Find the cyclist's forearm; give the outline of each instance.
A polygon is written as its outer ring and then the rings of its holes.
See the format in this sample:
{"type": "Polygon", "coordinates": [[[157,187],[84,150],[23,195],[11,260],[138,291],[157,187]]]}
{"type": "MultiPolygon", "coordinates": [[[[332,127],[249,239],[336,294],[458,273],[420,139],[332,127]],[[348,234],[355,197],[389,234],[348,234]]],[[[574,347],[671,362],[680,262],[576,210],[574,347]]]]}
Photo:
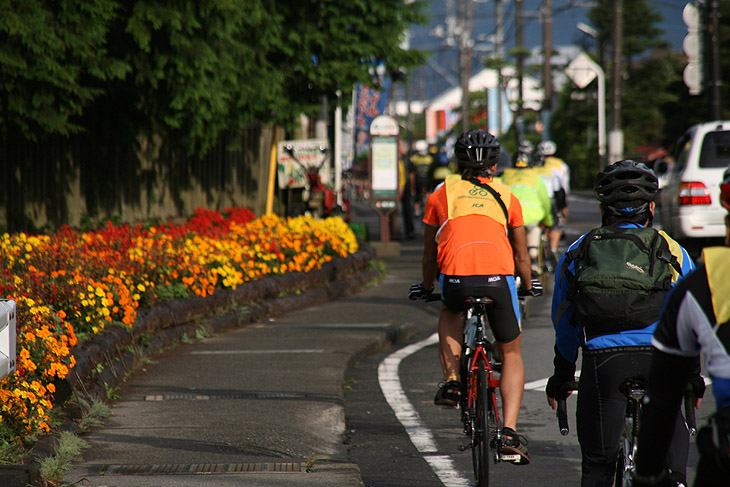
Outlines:
{"type": "Polygon", "coordinates": [[[518,227],[510,227],[508,233],[509,239],[513,250],[515,269],[515,273],[520,277],[523,289],[530,289],[531,285],[531,261],[527,250],[526,237],[526,233],[523,225],[518,227]]]}
{"type": "Polygon", "coordinates": [[[437,259],[437,245],[435,239],[437,228],[427,225],[426,226],[424,232],[424,249],[422,263],[422,277],[424,286],[426,290],[433,289],[435,281],[439,273],[437,259]]]}

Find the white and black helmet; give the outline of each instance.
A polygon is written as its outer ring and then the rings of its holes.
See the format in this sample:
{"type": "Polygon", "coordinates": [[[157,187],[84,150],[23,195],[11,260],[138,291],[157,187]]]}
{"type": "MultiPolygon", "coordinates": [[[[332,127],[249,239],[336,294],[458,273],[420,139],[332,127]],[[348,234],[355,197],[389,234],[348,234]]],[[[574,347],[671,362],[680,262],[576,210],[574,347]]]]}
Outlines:
{"type": "Polygon", "coordinates": [[[455,157],[460,166],[469,167],[486,167],[494,165],[498,162],[500,151],[500,144],[496,137],[489,133],[483,130],[472,130],[461,135],[456,142],[454,148],[455,157]]]}
{"type": "Polygon", "coordinates": [[[555,143],[551,140],[546,140],[539,143],[537,147],[537,154],[544,157],[553,155],[557,152],[557,147],[555,143]]]}

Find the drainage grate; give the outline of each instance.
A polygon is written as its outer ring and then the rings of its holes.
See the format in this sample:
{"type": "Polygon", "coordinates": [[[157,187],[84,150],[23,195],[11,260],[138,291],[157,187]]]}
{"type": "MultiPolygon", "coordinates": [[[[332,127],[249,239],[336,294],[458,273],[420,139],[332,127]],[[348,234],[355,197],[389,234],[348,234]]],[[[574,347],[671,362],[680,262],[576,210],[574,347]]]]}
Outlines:
{"type": "Polygon", "coordinates": [[[235,393],[213,394],[195,394],[181,393],[157,395],[149,395],[145,396],[145,401],[189,400],[204,400],[227,399],[280,399],[303,398],[309,397],[307,394],[282,392],[270,392],[268,393],[235,393]]]}
{"type": "Polygon", "coordinates": [[[246,463],[224,464],[206,463],[204,464],[161,464],[141,465],[137,464],[105,465],[101,468],[100,475],[171,475],[204,474],[251,473],[306,473],[306,463],[246,463]]]}

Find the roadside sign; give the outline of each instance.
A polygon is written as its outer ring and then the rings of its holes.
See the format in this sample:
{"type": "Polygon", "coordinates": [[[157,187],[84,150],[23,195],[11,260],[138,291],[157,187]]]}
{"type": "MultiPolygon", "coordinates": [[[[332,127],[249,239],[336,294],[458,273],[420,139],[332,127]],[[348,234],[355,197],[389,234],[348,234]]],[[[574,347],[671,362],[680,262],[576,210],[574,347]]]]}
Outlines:
{"type": "Polygon", "coordinates": [[[372,138],[371,147],[371,188],[373,199],[397,199],[398,187],[398,142],[397,137],[387,137],[377,136],[372,138]]]}
{"type": "Polygon", "coordinates": [[[319,171],[322,182],[325,184],[330,182],[329,146],[327,139],[301,139],[297,140],[287,140],[279,142],[277,146],[277,170],[279,189],[294,188],[304,188],[306,182],[304,169],[300,164],[313,168],[319,167],[319,171]]]}
{"type": "Polygon", "coordinates": [[[565,70],[566,75],[581,89],[585,88],[589,84],[595,79],[597,75],[594,68],[595,62],[585,53],[581,52],[576,58],[574,58],[565,70]]]}
{"type": "Polygon", "coordinates": [[[381,241],[387,243],[390,239],[389,218],[397,207],[399,184],[399,127],[397,121],[390,116],[380,115],[373,120],[370,127],[371,144],[370,149],[370,175],[371,205],[379,212],[381,227],[381,241]]]}
{"type": "Polygon", "coordinates": [[[388,210],[395,209],[397,205],[395,200],[378,200],[374,202],[374,205],[376,209],[384,210],[388,210]]]}

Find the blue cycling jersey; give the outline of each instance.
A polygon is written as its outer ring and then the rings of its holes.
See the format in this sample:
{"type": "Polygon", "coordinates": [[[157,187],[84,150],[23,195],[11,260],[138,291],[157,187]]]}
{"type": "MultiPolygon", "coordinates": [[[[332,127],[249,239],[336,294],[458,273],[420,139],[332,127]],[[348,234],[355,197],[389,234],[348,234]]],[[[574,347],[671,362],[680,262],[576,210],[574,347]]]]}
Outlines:
{"type": "MultiPolygon", "coordinates": [[[[561,257],[556,268],[552,305],[552,319],[556,334],[556,345],[559,352],[568,362],[576,362],[579,347],[583,346],[588,349],[602,349],[616,347],[639,346],[652,346],[651,340],[657,325],[658,320],[649,326],[641,329],[623,331],[618,333],[598,336],[585,342],[582,323],[573,323],[574,307],[570,302],[559,317],[558,311],[565,299],[570,285],[567,277],[561,273],[562,267],[566,257],[565,253],[561,257]]],[[[681,276],[685,276],[695,268],[693,261],[685,249],[677,244],[677,248],[681,251],[681,255],[676,256],[681,266],[681,276]]],[[[576,248],[586,235],[584,234],[572,244],[566,251],[567,252],[576,248]]],[[[619,224],[619,228],[642,228],[637,224],[619,224]]],[[[566,272],[575,273],[575,261],[569,263],[566,272]]],[[[673,281],[672,286],[677,283],[673,281]]]]}

